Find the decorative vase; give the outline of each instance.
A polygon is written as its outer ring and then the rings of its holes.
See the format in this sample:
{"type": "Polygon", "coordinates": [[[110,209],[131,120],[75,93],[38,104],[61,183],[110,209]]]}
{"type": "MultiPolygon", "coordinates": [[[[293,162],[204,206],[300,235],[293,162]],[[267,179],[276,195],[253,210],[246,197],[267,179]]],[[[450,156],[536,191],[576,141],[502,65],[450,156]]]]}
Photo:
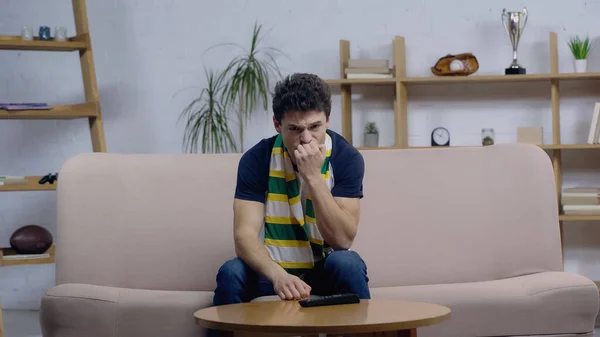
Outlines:
{"type": "Polygon", "coordinates": [[[24,40],[29,41],[34,40],[34,30],[33,26],[29,25],[26,25],[22,27],[22,29],[21,36],[23,41],[24,40]]]}
{"type": "Polygon", "coordinates": [[[483,128],[482,131],[482,144],[483,146],[494,145],[495,141],[495,133],[493,128],[483,128]]]}
{"type": "Polygon", "coordinates": [[[377,133],[365,133],[364,136],[364,146],[367,147],[378,147],[379,139],[379,134],[377,133]]]}
{"type": "Polygon", "coordinates": [[[55,41],[62,42],[66,41],[67,39],[67,34],[66,27],[61,26],[57,26],[55,29],[55,41]]]}
{"type": "Polygon", "coordinates": [[[46,41],[51,39],[51,37],[50,28],[47,26],[41,26],[39,29],[39,38],[40,40],[44,40],[46,41]]]}
{"type": "Polygon", "coordinates": [[[576,59],[575,62],[575,72],[578,73],[583,73],[587,71],[587,59],[576,59]]]}

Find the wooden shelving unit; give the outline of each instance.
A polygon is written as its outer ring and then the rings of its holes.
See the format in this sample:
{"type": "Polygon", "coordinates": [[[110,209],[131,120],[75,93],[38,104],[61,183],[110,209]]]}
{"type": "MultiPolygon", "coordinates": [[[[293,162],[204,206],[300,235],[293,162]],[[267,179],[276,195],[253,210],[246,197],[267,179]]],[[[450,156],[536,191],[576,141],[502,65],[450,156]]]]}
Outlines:
{"type": "MultiPolygon", "coordinates": [[[[434,150],[439,149],[435,147],[414,147],[408,145],[408,116],[407,93],[411,86],[425,84],[436,84],[471,83],[482,84],[530,82],[536,82],[547,83],[551,95],[552,133],[552,144],[539,145],[542,149],[547,150],[553,164],[560,212],[562,213],[561,197],[562,187],[562,160],[561,155],[563,150],[587,150],[600,149],[600,144],[562,144],[560,130],[560,81],[590,80],[600,80],[600,73],[559,73],[558,60],[558,49],[557,34],[551,31],[549,38],[550,72],[545,74],[509,75],[477,75],[477,73],[467,76],[439,77],[432,75],[428,77],[406,77],[405,38],[397,35],[392,42],[392,52],[393,78],[379,79],[348,79],[344,78],[350,55],[350,42],[346,40],[340,40],[340,79],[330,79],[325,81],[331,86],[339,86],[341,95],[342,136],[351,143],[353,142],[352,127],[352,102],[351,97],[353,85],[369,86],[376,85],[395,86],[394,120],[395,142],[394,146],[382,148],[369,148],[359,147],[360,150],[406,149],[427,148],[434,150]]],[[[559,214],[559,223],[562,236],[563,221],[600,221],[600,215],[569,215],[559,214]]]]}
{"type": "MultiPolygon", "coordinates": [[[[51,40],[39,40],[39,38],[29,41],[22,40],[20,36],[0,36],[0,50],[44,51],[55,52],[78,52],[80,63],[85,94],[85,102],[80,104],[66,105],[55,105],[49,110],[26,110],[12,111],[0,110],[0,120],[50,120],[88,118],[93,152],[106,152],[106,148],[96,75],[85,0],[72,0],[73,11],[76,31],[76,35],[63,42],[51,40]]],[[[27,184],[0,186],[0,192],[48,191],[57,190],[58,180],[53,183],[39,184],[40,176],[26,176],[27,184]]],[[[55,248],[53,245],[49,251],[51,255],[49,258],[39,259],[0,260],[0,266],[8,266],[28,264],[37,264],[54,263],[54,254],[55,248]]],[[[0,257],[9,254],[14,254],[13,250],[6,248],[0,248],[0,257]]]]}

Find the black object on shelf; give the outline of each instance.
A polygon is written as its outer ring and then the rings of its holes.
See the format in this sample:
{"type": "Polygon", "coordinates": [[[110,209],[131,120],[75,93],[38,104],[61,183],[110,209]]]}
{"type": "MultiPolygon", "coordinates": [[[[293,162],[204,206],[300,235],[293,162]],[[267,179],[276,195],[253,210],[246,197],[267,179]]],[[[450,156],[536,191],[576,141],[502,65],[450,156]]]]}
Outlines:
{"type": "Polygon", "coordinates": [[[52,184],[58,179],[58,173],[52,174],[53,173],[49,173],[41,178],[38,183],[41,184],[49,183],[52,184]]]}

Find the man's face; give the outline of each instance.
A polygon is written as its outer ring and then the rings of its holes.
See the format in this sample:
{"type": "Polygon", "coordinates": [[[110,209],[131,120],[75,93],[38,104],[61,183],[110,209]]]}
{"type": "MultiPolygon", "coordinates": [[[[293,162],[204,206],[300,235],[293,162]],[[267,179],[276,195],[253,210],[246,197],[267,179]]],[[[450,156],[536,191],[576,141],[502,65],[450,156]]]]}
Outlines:
{"type": "Polygon", "coordinates": [[[284,145],[287,147],[291,159],[295,164],[294,151],[300,144],[308,144],[312,142],[316,142],[316,144],[324,144],[326,137],[326,131],[329,127],[329,120],[323,112],[313,110],[308,112],[290,111],[285,113],[280,124],[273,118],[275,128],[282,136],[284,145]]]}

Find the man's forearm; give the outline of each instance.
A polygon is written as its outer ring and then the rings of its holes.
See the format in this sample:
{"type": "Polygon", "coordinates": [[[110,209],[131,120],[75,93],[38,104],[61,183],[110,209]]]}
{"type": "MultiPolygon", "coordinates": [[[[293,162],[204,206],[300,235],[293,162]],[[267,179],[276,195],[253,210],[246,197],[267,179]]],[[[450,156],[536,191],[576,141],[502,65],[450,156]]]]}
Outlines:
{"type": "Polygon", "coordinates": [[[347,212],[338,205],[334,199],[325,181],[320,176],[313,179],[308,179],[307,184],[317,219],[319,231],[327,243],[335,249],[349,249],[353,241],[356,234],[356,220],[347,212]]]}
{"type": "Polygon", "coordinates": [[[280,273],[285,271],[282,267],[273,260],[265,247],[257,238],[253,233],[239,233],[239,235],[235,236],[235,244],[236,254],[255,271],[260,274],[263,275],[271,281],[280,273]]]}

